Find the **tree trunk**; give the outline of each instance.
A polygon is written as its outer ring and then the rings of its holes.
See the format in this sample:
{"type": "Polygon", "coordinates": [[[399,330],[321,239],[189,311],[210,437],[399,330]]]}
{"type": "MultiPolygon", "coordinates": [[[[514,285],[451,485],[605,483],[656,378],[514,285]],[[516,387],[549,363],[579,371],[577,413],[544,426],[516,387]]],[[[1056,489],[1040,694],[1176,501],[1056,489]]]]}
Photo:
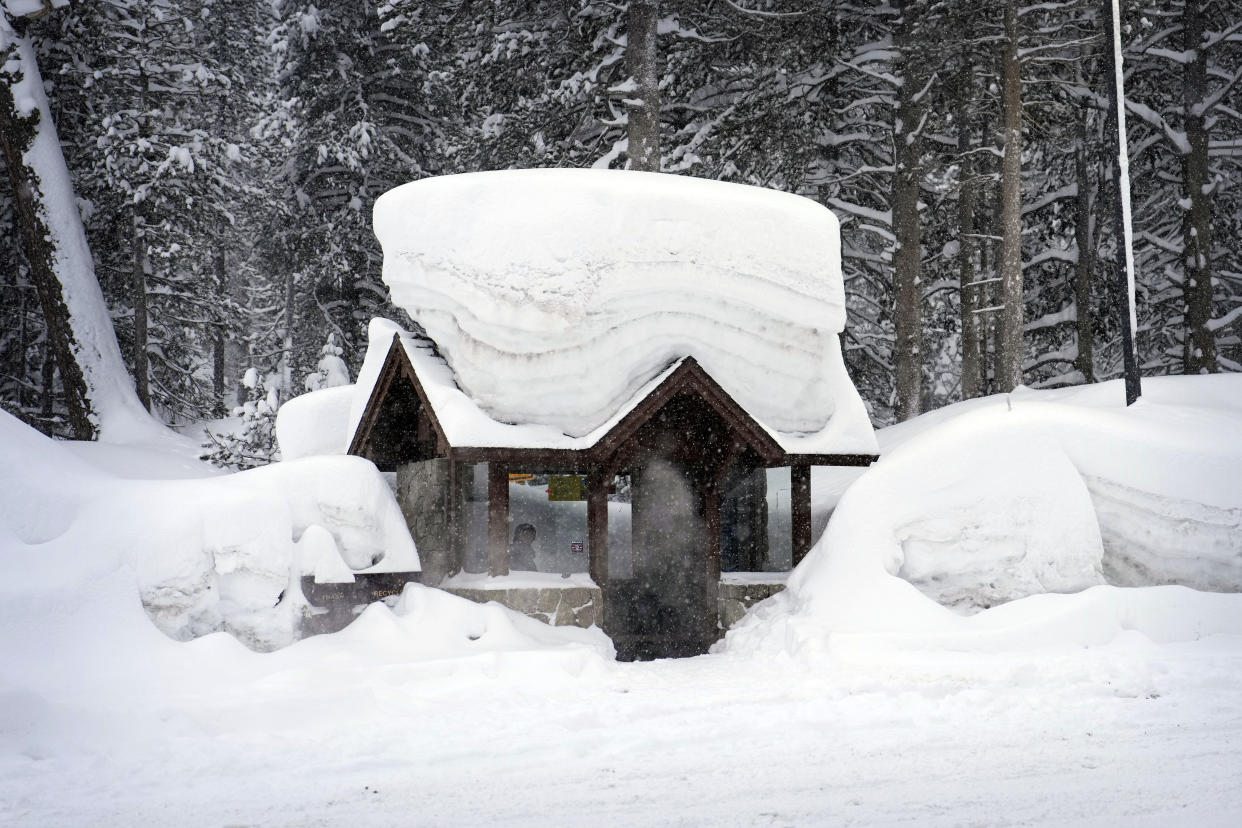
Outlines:
{"type": "Polygon", "coordinates": [[[631,169],[658,172],[660,168],[660,103],[657,41],[658,19],[658,0],[630,0],[627,22],[626,68],[636,85],[628,104],[628,153],[631,169]]]}
{"type": "Polygon", "coordinates": [[[893,230],[895,238],[894,263],[894,322],[895,330],[894,361],[897,420],[905,421],[921,413],[923,333],[922,328],[922,302],[920,278],[921,250],[921,223],[918,208],[922,170],[920,160],[923,111],[922,95],[926,81],[915,53],[913,36],[914,16],[909,13],[908,2],[902,4],[902,13],[895,27],[895,42],[902,57],[902,81],[894,130],[894,170],[891,201],[893,230]]]}
{"type": "Polygon", "coordinates": [[[1077,255],[1074,286],[1077,344],[1078,351],[1074,363],[1086,383],[1095,383],[1093,348],[1093,322],[1091,310],[1091,284],[1093,276],[1095,255],[1092,229],[1091,188],[1087,162],[1087,129],[1088,109],[1083,107],[1079,139],[1075,155],[1077,186],[1075,236],[1077,255]]]}
{"type": "Polygon", "coordinates": [[[1214,373],[1218,370],[1214,335],[1209,326],[1212,316],[1212,283],[1211,250],[1212,214],[1211,195],[1204,189],[1209,185],[1208,156],[1209,137],[1203,113],[1199,108],[1206,94],[1207,57],[1202,47],[1204,20],[1197,0],[1185,0],[1183,19],[1183,49],[1196,57],[1183,65],[1185,129],[1190,152],[1183,157],[1183,197],[1188,205],[1183,212],[1184,272],[1183,292],[1185,301],[1186,338],[1184,345],[1184,374],[1214,373]]]}
{"type": "Polygon", "coordinates": [[[1004,133],[1004,150],[1001,179],[1001,251],[999,273],[1001,279],[1000,344],[1000,362],[997,380],[1000,391],[1011,391],[1022,383],[1022,367],[1024,355],[1024,309],[1023,300],[1021,200],[1022,107],[1016,0],[1007,0],[1004,15],[1006,43],[1002,69],[1004,133]]]}
{"type": "Polygon", "coordinates": [[[213,391],[217,410],[221,415],[227,411],[225,400],[226,387],[225,378],[225,366],[227,286],[226,282],[227,278],[225,252],[221,246],[215,252],[213,258],[213,266],[216,283],[215,287],[216,297],[216,319],[214,323],[213,338],[213,391]]]}
{"type": "Polygon", "coordinates": [[[149,367],[147,351],[148,339],[148,315],[146,281],[148,267],[142,219],[135,209],[133,220],[133,273],[132,296],[134,311],[133,334],[133,356],[135,384],[139,400],[149,412],[151,405],[149,387],[149,367]]]}
{"type": "Polygon", "coordinates": [[[54,401],[55,395],[54,388],[56,365],[53,352],[49,347],[45,347],[41,374],[42,382],[42,406],[41,417],[49,425],[54,416],[54,401]]]}
{"type": "Polygon", "coordinates": [[[14,364],[14,376],[19,378],[18,393],[19,408],[23,410],[30,404],[26,381],[27,377],[27,355],[30,339],[26,290],[15,279],[14,284],[18,294],[19,333],[18,338],[19,346],[15,355],[14,364]]]}
{"type": "Polygon", "coordinates": [[[983,388],[982,363],[979,334],[981,322],[976,310],[981,307],[973,260],[975,245],[974,217],[976,196],[973,165],[970,155],[970,116],[969,105],[972,98],[972,80],[973,66],[969,60],[964,60],[959,74],[958,142],[960,171],[958,253],[960,289],[961,342],[962,356],[962,398],[969,399],[980,396],[983,388]]]}
{"type": "Polygon", "coordinates": [[[1114,211],[1113,215],[1117,257],[1118,294],[1125,298],[1121,314],[1121,340],[1127,405],[1133,404],[1141,395],[1141,376],[1137,358],[1136,340],[1137,330],[1135,300],[1135,278],[1130,203],[1128,150],[1125,123],[1121,34],[1119,15],[1119,0],[1105,0],[1105,19],[1110,48],[1106,49],[1108,75],[1110,79],[1110,102],[1107,133],[1111,136],[1114,151],[1115,171],[1113,178],[1114,211]]]}
{"type": "MultiPolygon", "coordinates": [[[[977,289],[976,299],[980,309],[993,307],[992,279],[996,264],[991,236],[994,235],[995,216],[989,202],[983,200],[980,213],[984,216],[984,224],[978,246],[979,264],[978,271],[979,281],[983,282],[977,289]]],[[[996,368],[995,347],[996,342],[991,312],[976,314],[979,334],[981,396],[993,393],[996,368]]],[[[982,132],[985,142],[989,131],[985,124],[982,132]]]]}
{"type": "Polygon", "coordinates": [[[27,258],[43,310],[49,345],[59,370],[72,433],[80,440],[97,437],[100,420],[118,415],[133,421],[145,419],[124,365],[104,299],[94,273],[93,262],[31,44],[22,30],[25,21],[14,20],[0,7],[0,143],[15,198],[17,223],[26,248],[27,258]]]}
{"type": "Polygon", "coordinates": [[[282,374],[282,385],[280,399],[281,404],[293,396],[294,350],[294,329],[295,313],[294,309],[295,293],[295,274],[291,268],[286,275],[284,321],[283,354],[281,362],[282,374]]]}

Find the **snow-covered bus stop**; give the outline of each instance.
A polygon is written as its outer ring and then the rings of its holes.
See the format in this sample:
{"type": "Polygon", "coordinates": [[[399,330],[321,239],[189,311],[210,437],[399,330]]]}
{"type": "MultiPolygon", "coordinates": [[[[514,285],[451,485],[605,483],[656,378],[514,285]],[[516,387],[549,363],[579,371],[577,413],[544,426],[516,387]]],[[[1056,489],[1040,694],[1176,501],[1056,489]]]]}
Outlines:
{"type": "Polygon", "coordinates": [[[808,199],[746,186],[672,176],[616,171],[544,170],[486,173],[421,180],[388,192],[375,205],[375,228],[384,249],[384,277],[394,298],[423,332],[373,323],[349,451],[397,473],[398,497],[420,554],[423,583],[507,601],[556,623],[600,624],[625,658],[701,654],[720,636],[721,566],[765,596],[781,581],[769,573],[794,566],[811,547],[810,470],[813,465],[862,466],[873,462],[877,449],[866,411],[844,368],[838,336],[846,323],[837,224],[831,213],[808,199]],[[527,497],[520,483],[534,479],[552,500],[585,504],[585,526],[566,545],[550,578],[514,573],[535,568],[511,558],[511,545],[524,541],[510,511],[511,496],[527,497]],[[789,555],[769,554],[764,469],[789,468],[789,555]],[[546,607],[548,590],[577,591],[564,607],[546,607]]]}

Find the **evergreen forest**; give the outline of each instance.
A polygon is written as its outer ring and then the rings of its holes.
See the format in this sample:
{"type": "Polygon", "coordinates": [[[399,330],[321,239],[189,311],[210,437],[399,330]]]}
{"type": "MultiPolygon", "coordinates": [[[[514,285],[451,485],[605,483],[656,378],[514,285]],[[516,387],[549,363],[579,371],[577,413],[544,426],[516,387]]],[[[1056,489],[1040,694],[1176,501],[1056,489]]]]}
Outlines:
{"type": "Polygon", "coordinates": [[[21,43],[32,45],[108,314],[141,401],[172,425],[220,417],[256,394],[274,404],[324,384],[323,355],[342,358],[355,376],[373,315],[408,321],[389,303],[370,215],[378,194],[421,177],[504,168],[565,167],[635,168],[751,184],[800,194],[828,207],[840,218],[849,319],[842,341],[850,372],[878,426],[963,399],[1027,386],[1046,388],[1112,379],[1122,375],[1122,317],[1126,303],[1116,186],[1129,184],[1139,367],[1144,375],[1242,371],[1242,8],[1236,0],[1126,0],[1119,23],[1125,95],[1125,181],[1112,113],[1113,41],[1106,0],[634,0],[630,3],[587,0],[56,0],[19,14],[10,1],[0,55],[0,136],[6,136],[0,176],[0,404],[49,434],[75,433],[46,297],[23,232],[21,156],[12,146],[23,106],[14,74],[21,43]]]}

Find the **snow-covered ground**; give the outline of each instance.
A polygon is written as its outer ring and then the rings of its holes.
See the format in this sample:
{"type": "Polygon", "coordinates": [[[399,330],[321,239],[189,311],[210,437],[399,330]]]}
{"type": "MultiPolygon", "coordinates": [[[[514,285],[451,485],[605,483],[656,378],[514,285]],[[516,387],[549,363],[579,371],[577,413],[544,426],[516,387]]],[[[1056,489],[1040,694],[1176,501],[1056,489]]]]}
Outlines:
{"type": "MultiPolygon", "coordinates": [[[[342,493],[351,458],[313,458],[217,478],[167,449],[55,444],[0,416],[0,825],[577,825],[1040,824],[1237,825],[1242,818],[1242,595],[1171,586],[1120,588],[1105,582],[1174,582],[1209,576],[1221,590],[1238,569],[1242,376],[1149,381],[1145,402],[1124,412],[1116,384],[1062,392],[1028,392],[955,406],[879,434],[886,458],[841,495],[816,475],[819,506],[837,507],[824,539],[790,579],[790,590],[757,607],[713,655],[677,661],[618,665],[600,632],[546,626],[493,605],[479,606],[415,584],[390,605],[374,604],[347,630],[259,654],[223,631],[180,643],[157,630],[139,597],[168,575],[192,570],[234,597],[258,602],[281,576],[244,583],[221,579],[220,567],[279,558],[287,568],[309,536],[352,566],[386,530],[387,517],[361,528],[348,508],[385,512],[384,488],[359,499],[342,493]],[[1118,528],[1142,526],[1141,544],[1118,528]],[[192,524],[188,540],[171,531],[192,524]]],[[[255,612],[216,598],[216,612],[245,619],[255,612]]]]}

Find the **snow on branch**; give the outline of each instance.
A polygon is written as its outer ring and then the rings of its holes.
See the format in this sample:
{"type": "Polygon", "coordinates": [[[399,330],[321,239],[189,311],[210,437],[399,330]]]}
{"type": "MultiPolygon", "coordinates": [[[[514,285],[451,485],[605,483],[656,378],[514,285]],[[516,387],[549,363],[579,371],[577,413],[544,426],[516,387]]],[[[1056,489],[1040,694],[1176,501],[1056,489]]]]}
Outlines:
{"type": "Polygon", "coordinates": [[[857,216],[878,224],[892,226],[892,211],[881,211],[848,202],[836,197],[830,197],[827,202],[832,206],[852,215],[857,216]]]}
{"type": "Polygon", "coordinates": [[[1223,316],[1217,319],[1209,320],[1207,324],[1208,329],[1214,332],[1222,329],[1230,325],[1236,320],[1242,319],[1242,305],[1236,306],[1223,316]]]}
{"type": "Polygon", "coordinates": [[[1162,57],[1183,65],[1191,63],[1195,60],[1196,54],[1194,50],[1172,50],[1164,48],[1150,48],[1145,50],[1145,54],[1157,57],[1162,57]]]}
{"type": "Polygon", "coordinates": [[[1159,113],[1147,106],[1127,97],[1126,102],[1126,109],[1148,124],[1160,130],[1174,145],[1180,154],[1187,155],[1191,152],[1190,144],[1184,131],[1174,129],[1159,113]]]}
{"type": "Polygon", "coordinates": [[[1023,264],[1023,268],[1032,268],[1049,261],[1059,261],[1069,263],[1076,263],[1078,260],[1077,250],[1063,250],[1056,248],[1049,248],[1037,254],[1023,264]]]}
{"type": "Polygon", "coordinates": [[[749,9],[739,5],[731,0],[723,0],[726,4],[738,12],[752,16],[767,18],[788,18],[801,17],[806,13],[805,11],[793,12],[772,12],[753,9],[749,9]]]}
{"type": "Polygon", "coordinates": [[[1239,68],[1220,87],[1193,107],[1194,114],[1201,116],[1205,115],[1230,94],[1242,78],[1242,68],[1239,68]]]}
{"type": "Polygon", "coordinates": [[[1212,33],[1204,38],[1202,49],[1207,50],[1212,48],[1223,41],[1230,40],[1232,35],[1242,30],[1242,19],[1240,19],[1221,32],[1212,33]]]}
{"type": "Polygon", "coordinates": [[[657,28],[657,34],[662,35],[674,34],[680,39],[697,41],[705,43],[716,43],[729,42],[736,40],[739,36],[729,37],[712,37],[703,35],[697,29],[684,27],[676,16],[669,16],[658,21],[657,28]]]}
{"type": "Polygon", "coordinates": [[[1078,186],[1076,181],[1053,191],[1045,194],[1040,198],[1023,206],[1022,213],[1024,216],[1037,211],[1055,202],[1066,199],[1078,197],[1078,186]]]}
{"type": "Polygon", "coordinates": [[[902,86],[902,80],[887,72],[880,73],[866,68],[859,64],[847,61],[841,59],[837,59],[837,63],[845,67],[853,69],[863,74],[889,84],[894,87],[898,87],[902,86]]]}

